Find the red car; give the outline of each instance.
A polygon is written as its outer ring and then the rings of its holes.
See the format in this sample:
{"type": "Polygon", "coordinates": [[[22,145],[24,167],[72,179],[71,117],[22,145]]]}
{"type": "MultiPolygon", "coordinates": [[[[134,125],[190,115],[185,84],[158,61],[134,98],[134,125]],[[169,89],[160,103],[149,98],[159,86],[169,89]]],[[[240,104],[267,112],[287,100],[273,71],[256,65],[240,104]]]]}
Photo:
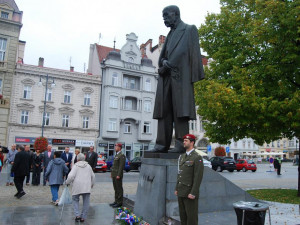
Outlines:
{"type": "Polygon", "coordinates": [[[256,164],[252,161],[254,160],[238,159],[236,162],[236,167],[237,171],[243,170],[241,171],[246,172],[248,170],[252,170],[250,171],[255,172],[257,169],[256,164]]]}
{"type": "Polygon", "coordinates": [[[95,172],[100,172],[98,171],[106,172],[107,170],[107,165],[102,157],[99,157],[97,162],[97,166],[95,168],[95,172]]]}

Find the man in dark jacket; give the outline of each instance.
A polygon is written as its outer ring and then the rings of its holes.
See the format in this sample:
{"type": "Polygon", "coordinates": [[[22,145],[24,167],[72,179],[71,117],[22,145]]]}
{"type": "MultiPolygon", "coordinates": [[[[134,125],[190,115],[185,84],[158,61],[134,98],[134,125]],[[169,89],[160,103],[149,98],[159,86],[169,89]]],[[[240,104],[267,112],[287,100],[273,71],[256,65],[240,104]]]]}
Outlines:
{"type": "Polygon", "coordinates": [[[96,165],[97,167],[98,154],[94,152],[94,146],[90,146],[90,150],[86,155],[86,160],[84,161],[87,161],[93,170],[94,172],[96,165]]]}
{"type": "MultiPolygon", "coordinates": [[[[24,152],[25,151],[28,155],[29,153],[30,159],[30,169],[31,171],[33,159],[33,153],[30,149],[30,145],[26,145],[25,148],[24,152]]],[[[30,171],[29,174],[27,175],[26,176],[26,185],[28,186],[30,183],[30,171]]]]}
{"type": "Polygon", "coordinates": [[[15,156],[14,163],[11,171],[14,172],[14,181],[17,191],[17,193],[15,194],[15,198],[16,197],[19,199],[26,194],[23,189],[23,185],[25,177],[26,176],[30,173],[30,155],[24,151],[24,146],[18,146],[18,152],[15,156]]]}
{"type": "Polygon", "coordinates": [[[111,170],[111,175],[115,192],[115,202],[110,204],[113,208],[116,208],[122,206],[123,202],[123,189],[122,185],[123,171],[125,166],[126,158],[124,154],[122,152],[122,145],[121,143],[117,143],[115,146],[116,155],[115,156],[111,170]]]}
{"type": "Polygon", "coordinates": [[[153,118],[158,120],[158,128],[156,144],[152,152],[168,152],[172,138],[173,130],[173,122],[175,129],[175,147],[171,152],[185,152],[182,137],[189,132],[189,120],[196,120],[194,93],[194,89],[193,84],[198,81],[204,78],[204,73],[200,51],[198,31],[195,25],[188,25],[181,21],[179,7],[172,5],[163,9],[163,19],[166,26],[171,28],[163,47],[159,59],[159,74],[157,88],[153,118]]]}
{"type": "Polygon", "coordinates": [[[69,152],[70,148],[69,147],[65,147],[65,151],[66,152],[62,153],[61,158],[65,161],[65,165],[68,167],[69,171],[66,175],[66,179],[67,179],[68,173],[69,173],[71,169],[71,165],[73,154],[69,152]]]}

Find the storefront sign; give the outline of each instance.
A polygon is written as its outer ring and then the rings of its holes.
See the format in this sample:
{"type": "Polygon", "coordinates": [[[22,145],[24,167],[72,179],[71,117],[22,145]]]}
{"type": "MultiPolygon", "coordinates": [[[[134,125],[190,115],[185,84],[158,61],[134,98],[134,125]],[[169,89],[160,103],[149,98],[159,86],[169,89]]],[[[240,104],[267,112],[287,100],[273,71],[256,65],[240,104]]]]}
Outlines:
{"type": "Polygon", "coordinates": [[[99,148],[100,147],[104,147],[107,148],[108,147],[108,143],[107,142],[105,143],[98,143],[99,148]]]}
{"type": "MultiPolygon", "coordinates": [[[[24,137],[16,136],[15,139],[15,143],[18,144],[34,144],[36,137],[24,137]]],[[[48,144],[52,144],[52,139],[48,139],[48,144]]]]}
{"type": "Polygon", "coordinates": [[[52,144],[55,145],[62,145],[75,146],[75,144],[76,140],[66,139],[52,139],[52,144]]]}
{"type": "Polygon", "coordinates": [[[85,147],[95,146],[94,145],[94,141],[84,140],[76,140],[76,146],[85,147]]]}

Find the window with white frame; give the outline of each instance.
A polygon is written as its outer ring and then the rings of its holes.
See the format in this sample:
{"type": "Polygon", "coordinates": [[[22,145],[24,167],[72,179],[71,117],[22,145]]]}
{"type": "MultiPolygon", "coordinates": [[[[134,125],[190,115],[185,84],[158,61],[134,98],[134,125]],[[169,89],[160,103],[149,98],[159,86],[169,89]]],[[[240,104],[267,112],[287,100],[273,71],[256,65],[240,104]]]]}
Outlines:
{"type": "Polygon", "coordinates": [[[137,90],[139,89],[139,78],[131,76],[124,76],[123,79],[123,87],[128,89],[137,90]]]}
{"type": "Polygon", "coordinates": [[[2,79],[0,79],[0,94],[2,94],[2,79]]]}
{"type": "Polygon", "coordinates": [[[237,148],[238,144],[238,142],[234,141],[234,147],[237,148]]]}
{"type": "Polygon", "coordinates": [[[23,98],[26,99],[31,99],[31,97],[32,87],[30,86],[24,86],[23,93],[23,98]]]}
{"type": "Polygon", "coordinates": [[[283,144],[283,148],[286,148],[286,141],[284,139],[283,144]]]}
{"type": "Polygon", "coordinates": [[[49,112],[45,112],[44,115],[44,122],[43,120],[44,126],[49,126],[50,122],[50,113],[49,112]]]}
{"type": "Polygon", "coordinates": [[[112,86],[118,86],[118,74],[117,73],[113,73],[112,78],[112,86]]]}
{"type": "Polygon", "coordinates": [[[89,128],[89,117],[87,116],[83,116],[83,128],[89,128]]]}
{"type": "Polygon", "coordinates": [[[5,56],[7,45],[7,39],[1,38],[0,39],[0,61],[4,61],[5,60],[5,56]]]}
{"type": "Polygon", "coordinates": [[[9,13],[7,12],[3,12],[2,10],[1,14],[1,18],[8,19],[9,17],[9,13]]]}
{"type": "Polygon", "coordinates": [[[289,147],[295,147],[295,143],[294,140],[289,140],[289,147]]]}
{"type": "Polygon", "coordinates": [[[108,131],[117,131],[117,119],[111,118],[110,118],[108,122],[108,131]]]}
{"type": "Polygon", "coordinates": [[[111,95],[109,100],[110,108],[118,108],[118,97],[116,96],[111,95]]]}
{"type": "Polygon", "coordinates": [[[47,90],[46,97],[46,101],[51,101],[52,99],[52,89],[48,88],[47,90]]]}
{"type": "Polygon", "coordinates": [[[277,143],[277,147],[280,147],[280,140],[278,140],[277,143]]]}
{"type": "Polygon", "coordinates": [[[84,104],[85,106],[89,106],[90,104],[90,99],[91,97],[89,93],[85,93],[84,96],[84,104]]]}
{"type": "Polygon", "coordinates": [[[149,135],[150,131],[150,122],[144,122],[143,133],[148,133],[149,135]]]}
{"type": "Polygon", "coordinates": [[[63,114],[62,117],[62,127],[69,127],[69,122],[70,116],[66,114],[63,114]]]}
{"type": "Polygon", "coordinates": [[[25,110],[22,110],[21,113],[21,124],[28,124],[29,112],[25,110]]]}
{"type": "Polygon", "coordinates": [[[64,103],[70,103],[71,101],[71,92],[69,91],[64,91],[64,103]]]}
{"type": "Polygon", "coordinates": [[[144,111],[147,112],[151,112],[151,101],[149,100],[145,100],[144,103],[144,111]]]}
{"type": "Polygon", "coordinates": [[[147,91],[151,91],[151,79],[149,78],[148,77],[145,81],[145,90],[147,91]]]}
{"type": "Polygon", "coordinates": [[[251,141],[248,141],[248,149],[252,148],[251,147],[251,141]]]}
{"type": "Polygon", "coordinates": [[[128,110],[132,110],[133,108],[133,100],[131,99],[125,99],[125,109],[128,110]]]}
{"type": "Polygon", "coordinates": [[[124,133],[131,133],[131,123],[129,122],[125,122],[124,125],[124,133]]]}

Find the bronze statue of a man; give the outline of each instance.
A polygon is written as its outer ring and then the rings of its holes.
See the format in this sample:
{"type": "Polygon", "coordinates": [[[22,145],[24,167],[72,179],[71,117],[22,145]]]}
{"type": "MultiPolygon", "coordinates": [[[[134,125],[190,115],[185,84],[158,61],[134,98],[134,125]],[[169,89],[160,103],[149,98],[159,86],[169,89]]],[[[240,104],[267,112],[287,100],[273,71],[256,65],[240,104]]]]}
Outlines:
{"type": "Polygon", "coordinates": [[[183,141],[183,136],[189,132],[189,120],[196,120],[194,93],[194,89],[193,84],[198,81],[204,78],[204,74],[200,50],[198,31],[195,25],[189,25],[184,23],[180,17],[180,9],[176,6],[172,5],[163,8],[163,19],[166,26],[172,28],[168,34],[159,58],[159,74],[153,118],[158,120],[158,129],[156,143],[152,152],[157,152],[161,153],[168,152],[171,143],[173,130],[173,123],[175,128],[175,148],[170,152],[184,152],[183,141]]]}

